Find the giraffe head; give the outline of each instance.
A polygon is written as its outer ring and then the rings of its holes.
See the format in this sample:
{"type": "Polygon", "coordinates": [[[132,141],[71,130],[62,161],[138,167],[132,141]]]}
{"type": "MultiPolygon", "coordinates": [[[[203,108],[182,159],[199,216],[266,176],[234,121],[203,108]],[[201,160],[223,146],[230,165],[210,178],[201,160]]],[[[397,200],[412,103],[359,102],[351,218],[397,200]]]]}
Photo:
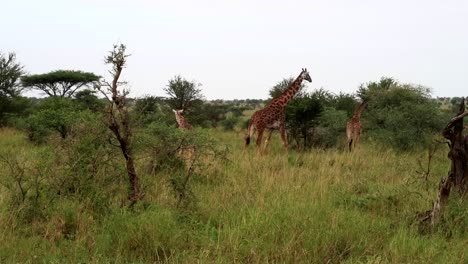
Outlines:
{"type": "Polygon", "coordinates": [[[310,82],[312,82],[312,80],[306,68],[303,68],[301,73],[300,76],[303,77],[301,78],[310,82]]]}
{"type": "Polygon", "coordinates": [[[172,109],[173,112],[177,115],[182,115],[182,114],[184,110],[182,109],[172,109]]]}

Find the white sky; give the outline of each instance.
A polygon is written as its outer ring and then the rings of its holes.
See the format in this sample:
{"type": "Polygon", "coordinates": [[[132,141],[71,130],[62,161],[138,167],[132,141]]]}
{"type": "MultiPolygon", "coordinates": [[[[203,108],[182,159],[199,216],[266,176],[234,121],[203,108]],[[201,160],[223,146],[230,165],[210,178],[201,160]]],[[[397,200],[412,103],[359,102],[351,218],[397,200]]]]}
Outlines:
{"type": "Polygon", "coordinates": [[[307,89],[312,90],[322,87],[333,92],[354,92],[361,83],[379,80],[381,76],[393,77],[401,82],[425,85],[432,88],[435,96],[467,96],[468,80],[468,0],[368,0],[352,1],[325,0],[321,1],[293,0],[239,0],[235,1],[209,0],[124,1],[116,0],[83,1],[51,0],[0,0],[0,52],[17,52],[17,58],[31,75],[59,69],[83,70],[106,76],[108,67],[103,63],[103,58],[117,41],[126,44],[131,54],[123,78],[131,84],[131,96],[164,95],[163,89],[170,78],[177,74],[203,84],[202,89],[207,99],[267,98],[269,89],[284,77],[297,76],[303,67],[307,67],[313,80],[307,89]]]}

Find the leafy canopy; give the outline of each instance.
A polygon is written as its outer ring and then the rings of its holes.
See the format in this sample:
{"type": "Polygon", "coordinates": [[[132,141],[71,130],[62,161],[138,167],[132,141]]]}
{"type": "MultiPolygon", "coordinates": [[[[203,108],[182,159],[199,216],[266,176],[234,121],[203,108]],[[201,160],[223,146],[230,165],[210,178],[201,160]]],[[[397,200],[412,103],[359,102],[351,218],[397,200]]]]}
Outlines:
{"type": "Polygon", "coordinates": [[[28,87],[39,90],[50,96],[66,97],[70,97],[79,89],[85,87],[94,82],[96,82],[101,78],[93,73],[88,72],[69,70],[58,70],[47,73],[25,76],[21,78],[22,84],[24,87],[28,87]]]}
{"type": "Polygon", "coordinates": [[[0,52],[0,97],[7,97],[7,96],[11,97],[19,95],[20,90],[20,86],[18,82],[20,77],[23,73],[23,66],[16,62],[16,56],[14,53],[10,53],[7,55],[5,55],[0,52]]]}
{"type": "Polygon", "coordinates": [[[443,127],[446,119],[440,110],[435,100],[431,98],[429,89],[425,87],[421,86],[405,84],[401,84],[390,78],[382,78],[380,82],[371,82],[366,86],[361,86],[363,93],[368,101],[368,106],[366,110],[363,114],[363,124],[369,137],[400,150],[410,150],[430,144],[434,134],[439,133],[443,127]]]}
{"type": "Polygon", "coordinates": [[[7,116],[13,114],[17,114],[22,111],[22,103],[18,104],[18,102],[24,102],[24,100],[18,99],[21,91],[21,87],[18,81],[20,77],[23,73],[23,66],[16,62],[16,57],[14,53],[9,53],[8,55],[0,53],[0,127],[6,123],[7,116]]]}
{"type": "Polygon", "coordinates": [[[202,102],[203,96],[201,91],[198,87],[202,84],[198,84],[193,81],[192,82],[188,81],[180,76],[175,76],[173,79],[169,80],[169,84],[167,86],[164,90],[169,97],[168,102],[170,106],[174,109],[181,109],[188,110],[193,106],[202,102]]]}

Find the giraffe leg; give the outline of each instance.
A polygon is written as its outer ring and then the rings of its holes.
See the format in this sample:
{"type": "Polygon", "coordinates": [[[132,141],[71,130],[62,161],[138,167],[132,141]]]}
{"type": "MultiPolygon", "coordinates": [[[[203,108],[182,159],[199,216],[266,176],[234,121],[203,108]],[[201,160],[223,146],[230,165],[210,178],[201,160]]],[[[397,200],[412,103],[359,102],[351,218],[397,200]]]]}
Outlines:
{"type": "Polygon", "coordinates": [[[248,146],[250,143],[251,138],[255,132],[256,130],[254,125],[250,126],[249,127],[247,133],[245,137],[244,152],[247,150],[248,146]]]}
{"type": "Polygon", "coordinates": [[[359,131],[356,131],[353,136],[353,149],[356,149],[357,143],[358,145],[359,137],[359,131]]]}
{"type": "Polygon", "coordinates": [[[256,142],[257,148],[257,153],[260,154],[261,152],[262,137],[263,137],[264,128],[260,129],[258,129],[257,132],[257,138],[256,142]]]}
{"type": "Polygon", "coordinates": [[[348,149],[351,153],[352,147],[352,130],[350,122],[348,121],[346,128],[346,133],[348,149]]]}
{"type": "Polygon", "coordinates": [[[267,132],[267,136],[265,142],[265,144],[263,148],[263,154],[266,154],[267,150],[267,148],[269,144],[273,130],[274,129],[269,129],[267,132]]]}
{"type": "Polygon", "coordinates": [[[358,133],[356,137],[356,144],[359,144],[360,140],[360,138],[362,131],[362,127],[360,127],[358,133]]]}
{"type": "Polygon", "coordinates": [[[353,148],[354,149],[356,142],[356,136],[353,130],[352,132],[351,130],[350,135],[348,139],[348,142],[349,152],[352,152],[353,148]]]}
{"type": "Polygon", "coordinates": [[[354,142],[354,148],[356,148],[356,147],[359,143],[360,139],[360,135],[358,135],[360,134],[356,135],[354,142]]]}
{"type": "Polygon", "coordinates": [[[281,139],[284,147],[287,153],[288,150],[288,145],[287,138],[284,125],[283,125],[281,126],[280,126],[279,130],[281,138],[281,139]]]}

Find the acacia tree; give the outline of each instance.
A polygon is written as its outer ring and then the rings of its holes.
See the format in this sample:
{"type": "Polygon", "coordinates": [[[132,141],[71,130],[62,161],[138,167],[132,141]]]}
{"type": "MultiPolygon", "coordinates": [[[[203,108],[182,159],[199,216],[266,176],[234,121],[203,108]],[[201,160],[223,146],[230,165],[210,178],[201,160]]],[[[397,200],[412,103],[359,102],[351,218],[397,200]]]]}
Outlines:
{"type": "Polygon", "coordinates": [[[21,78],[22,84],[25,87],[29,87],[43,92],[49,96],[67,97],[71,97],[78,89],[86,87],[91,84],[98,81],[100,77],[91,72],[87,72],[70,70],[58,70],[47,73],[25,76],[21,78]]]}
{"type": "Polygon", "coordinates": [[[12,99],[20,95],[21,87],[18,81],[20,77],[23,73],[23,66],[16,61],[16,55],[12,53],[5,55],[0,52],[0,125],[3,123],[4,115],[14,110],[14,108],[12,99]]]}
{"type": "Polygon", "coordinates": [[[122,44],[119,45],[114,45],[113,50],[109,52],[109,55],[105,57],[105,63],[112,65],[112,69],[110,72],[113,78],[111,83],[104,81],[94,87],[97,89],[104,95],[108,102],[105,122],[115,137],[126,161],[126,168],[129,179],[130,187],[128,198],[131,206],[144,197],[140,190],[139,179],[135,167],[134,162],[132,142],[132,135],[133,137],[129,112],[126,104],[127,100],[128,90],[122,89],[118,86],[126,84],[123,82],[118,82],[122,71],[126,64],[127,57],[130,56],[126,52],[126,46],[122,44]]]}
{"type": "Polygon", "coordinates": [[[167,86],[164,90],[169,97],[168,102],[170,106],[174,109],[181,109],[186,110],[202,102],[203,96],[200,89],[198,87],[202,85],[194,82],[194,81],[190,82],[178,75],[173,78],[174,79],[169,80],[169,84],[167,86]]]}

